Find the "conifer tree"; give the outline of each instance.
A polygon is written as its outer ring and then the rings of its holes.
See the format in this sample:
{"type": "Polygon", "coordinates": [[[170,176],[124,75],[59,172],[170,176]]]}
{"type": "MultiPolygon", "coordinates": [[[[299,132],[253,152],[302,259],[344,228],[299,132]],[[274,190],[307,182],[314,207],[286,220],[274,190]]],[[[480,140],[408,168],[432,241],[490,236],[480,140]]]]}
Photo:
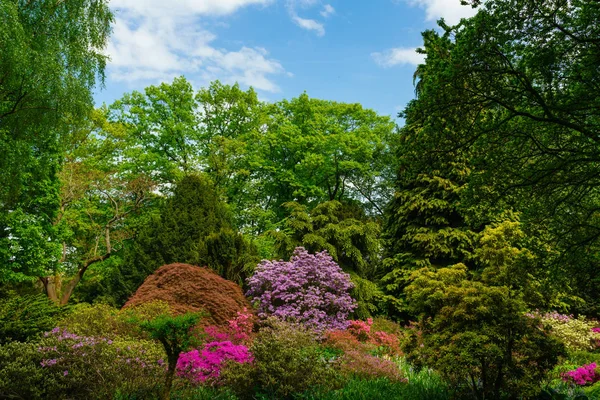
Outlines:
{"type": "Polygon", "coordinates": [[[193,174],[183,178],[174,189],[174,194],[166,202],[159,215],[155,215],[139,232],[127,256],[121,272],[127,287],[127,295],[133,292],[148,275],[164,264],[176,263],[184,263],[201,266],[208,265],[219,273],[225,271],[228,279],[240,280],[240,272],[235,269],[246,269],[248,257],[241,253],[255,254],[256,250],[251,243],[238,243],[246,238],[236,238],[237,233],[232,232],[232,217],[228,207],[221,199],[212,181],[204,175],[193,174]],[[218,259],[214,257],[215,250],[206,247],[212,245],[219,247],[225,239],[237,242],[236,248],[231,255],[222,255],[218,259]]]}
{"type": "Polygon", "coordinates": [[[402,139],[398,152],[400,167],[397,175],[395,196],[388,206],[384,228],[384,238],[385,246],[383,268],[386,272],[382,280],[384,290],[393,313],[406,311],[403,292],[413,271],[424,267],[439,268],[461,263],[469,264],[476,236],[475,232],[470,229],[466,221],[465,210],[461,209],[461,193],[465,188],[466,180],[470,172],[465,158],[459,151],[440,154],[425,148],[432,145],[427,136],[429,127],[425,128],[415,123],[402,129],[402,139]]]}

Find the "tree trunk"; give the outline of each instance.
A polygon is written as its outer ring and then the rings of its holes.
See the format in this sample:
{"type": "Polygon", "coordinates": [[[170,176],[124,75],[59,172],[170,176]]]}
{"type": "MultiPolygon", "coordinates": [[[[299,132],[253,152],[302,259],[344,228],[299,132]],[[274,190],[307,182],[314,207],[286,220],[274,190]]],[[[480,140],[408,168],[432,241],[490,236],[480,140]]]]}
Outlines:
{"type": "Polygon", "coordinates": [[[67,304],[73,291],[76,286],[80,281],[83,274],[82,270],[80,270],[65,286],[63,291],[62,292],[59,305],[63,306],[67,304]]]}
{"type": "Polygon", "coordinates": [[[172,353],[168,355],[168,368],[165,380],[165,386],[162,393],[161,400],[170,400],[170,394],[175,371],[178,358],[179,354],[172,353]]]}
{"type": "Polygon", "coordinates": [[[48,298],[55,303],[59,303],[57,291],[57,285],[60,291],[60,278],[57,276],[50,276],[48,277],[41,277],[39,278],[42,283],[44,287],[44,291],[48,298]]]}

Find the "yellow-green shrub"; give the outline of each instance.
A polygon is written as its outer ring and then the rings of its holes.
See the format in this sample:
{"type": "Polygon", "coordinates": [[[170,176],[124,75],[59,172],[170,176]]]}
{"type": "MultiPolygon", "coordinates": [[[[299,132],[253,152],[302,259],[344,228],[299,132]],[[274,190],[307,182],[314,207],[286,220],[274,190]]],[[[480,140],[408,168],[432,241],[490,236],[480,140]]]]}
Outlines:
{"type": "Polygon", "coordinates": [[[542,315],[538,315],[544,324],[551,327],[551,334],[564,343],[568,350],[572,351],[581,350],[593,350],[597,345],[597,341],[600,340],[600,333],[596,333],[591,330],[596,326],[596,322],[588,321],[582,315],[575,319],[573,316],[561,314],[554,312],[542,315]]]}

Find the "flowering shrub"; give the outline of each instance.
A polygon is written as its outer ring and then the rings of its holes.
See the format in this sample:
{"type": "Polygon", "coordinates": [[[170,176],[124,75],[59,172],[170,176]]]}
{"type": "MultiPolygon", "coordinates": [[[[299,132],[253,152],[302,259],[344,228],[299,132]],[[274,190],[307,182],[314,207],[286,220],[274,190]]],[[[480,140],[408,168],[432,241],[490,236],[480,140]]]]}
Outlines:
{"type": "MultiPolygon", "coordinates": [[[[377,348],[377,353],[392,355],[396,355],[400,354],[399,340],[397,336],[386,332],[380,331],[372,332],[373,320],[369,317],[366,321],[356,320],[349,321],[347,331],[357,340],[363,343],[367,343],[377,348]]],[[[335,333],[334,335],[329,337],[335,337],[335,333]]]]}
{"type": "Polygon", "coordinates": [[[600,333],[594,330],[595,326],[595,322],[588,321],[582,316],[575,318],[571,315],[560,314],[556,312],[540,315],[537,313],[526,314],[531,317],[540,317],[543,323],[550,326],[552,330],[552,335],[562,341],[569,350],[591,350],[595,348],[600,337],[600,333]]]}
{"type": "Polygon", "coordinates": [[[359,340],[365,342],[370,338],[371,328],[373,321],[371,318],[368,318],[367,321],[355,320],[349,321],[347,330],[359,340]]]}
{"type": "Polygon", "coordinates": [[[278,261],[263,261],[258,265],[254,275],[248,279],[249,290],[246,295],[253,297],[258,305],[259,317],[263,318],[272,315],[282,320],[289,320],[303,323],[313,329],[320,331],[327,329],[344,329],[348,326],[346,321],[350,312],[356,308],[356,302],[349,296],[349,290],[353,287],[349,275],[343,272],[326,251],[310,255],[304,248],[300,247],[295,250],[290,262],[278,261]]]}
{"type": "Polygon", "coordinates": [[[578,368],[576,370],[568,371],[562,375],[563,380],[567,382],[572,382],[578,385],[582,386],[595,383],[600,381],[600,370],[599,372],[596,363],[591,363],[578,368]]]}
{"type": "Polygon", "coordinates": [[[239,363],[251,363],[253,359],[246,346],[242,345],[236,345],[227,340],[223,342],[211,342],[206,344],[201,352],[195,350],[181,354],[177,363],[177,372],[178,376],[183,377],[196,384],[208,381],[217,382],[223,365],[228,360],[239,363]]]}
{"type": "Polygon", "coordinates": [[[56,328],[45,334],[38,342],[17,343],[0,347],[0,397],[33,398],[68,398],[77,399],[110,398],[117,392],[131,394],[136,393],[143,398],[152,396],[156,389],[156,383],[164,374],[164,367],[159,360],[165,356],[160,346],[148,341],[118,337],[112,338],[77,335],[64,329],[56,328]]]}
{"type": "Polygon", "coordinates": [[[248,344],[251,340],[254,323],[254,315],[245,308],[244,308],[242,312],[237,311],[237,317],[228,321],[227,327],[221,327],[213,325],[204,328],[204,332],[209,341],[218,342],[230,341],[235,344],[248,344]]]}
{"type": "Polygon", "coordinates": [[[394,381],[402,381],[403,377],[397,365],[390,360],[390,356],[400,354],[399,341],[396,336],[381,331],[370,333],[372,322],[369,318],[367,321],[350,321],[348,330],[327,331],[325,345],[332,349],[341,350],[342,354],[337,359],[336,367],[343,375],[361,379],[384,378],[394,381]]]}

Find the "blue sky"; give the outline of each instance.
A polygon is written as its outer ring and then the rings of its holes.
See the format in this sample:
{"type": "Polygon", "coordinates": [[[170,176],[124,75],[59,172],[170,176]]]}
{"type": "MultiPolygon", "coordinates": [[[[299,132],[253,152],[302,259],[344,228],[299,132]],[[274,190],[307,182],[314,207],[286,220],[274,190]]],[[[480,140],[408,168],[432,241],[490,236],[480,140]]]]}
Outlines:
{"type": "Polygon", "coordinates": [[[242,87],[254,87],[262,100],[271,101],[295,97],[306,91],[311,97],[344,102],[357,102],[382,114],[394,116],[414,96],[412,77],[415,67],[422,59],[414,50],[422,44],[421,31],[436,27],[435,21],[442,16],[450,24],[473,14],[473,10],[460,4],[459,0],[170,0],[112,0],[110,4],[117,16],[113,34],[106,52],[112,58],[107,70],[106,88],[95,93],[96,104],[111,103],[126,93],[165,81],[170,82],[175,76],[184,75],[198,89],[216,78],[226,83],[239,82],[242,87]]]}

